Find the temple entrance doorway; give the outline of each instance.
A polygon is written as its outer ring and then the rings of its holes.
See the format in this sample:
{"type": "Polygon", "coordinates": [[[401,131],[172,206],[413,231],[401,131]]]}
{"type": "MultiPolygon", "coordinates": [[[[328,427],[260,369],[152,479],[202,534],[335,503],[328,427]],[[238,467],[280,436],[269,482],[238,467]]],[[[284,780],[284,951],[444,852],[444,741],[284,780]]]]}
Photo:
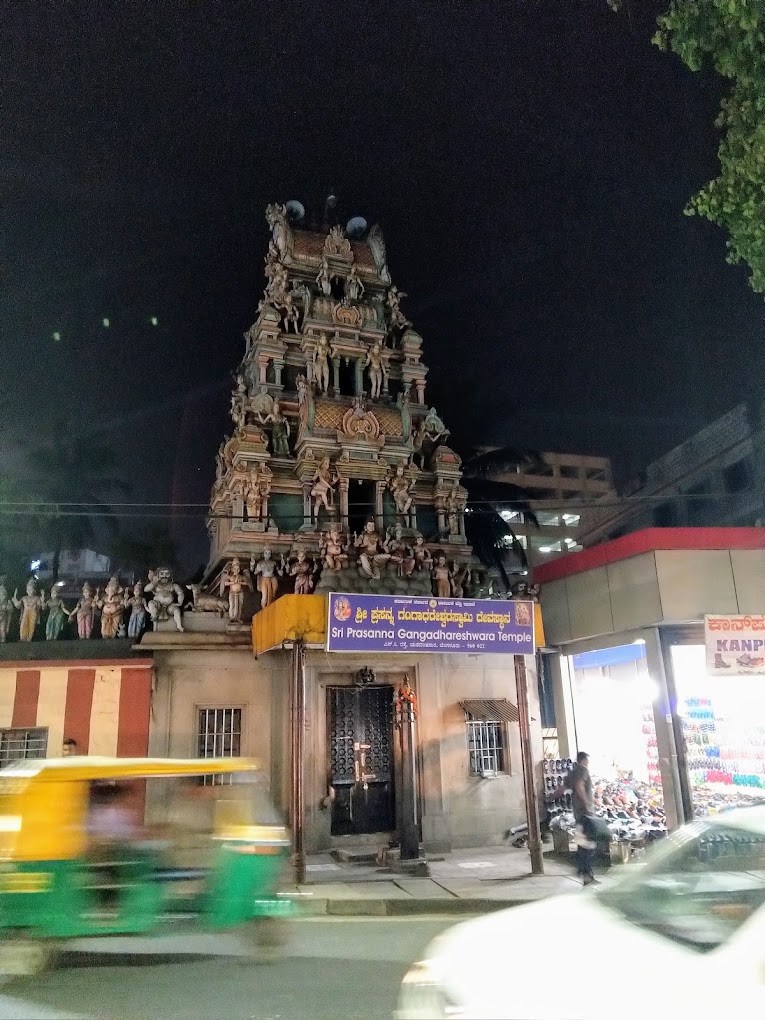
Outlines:
{"type": "Polygon", "coordinates": [[[330,784],[334,791],[332,803],[331,834],[337,836],[389,832],[395,829],[395,782],[392,732],[393,724],[393,685],[375,685],[366,687],[337,686],[327,687],[327,699],[330,784]]]}

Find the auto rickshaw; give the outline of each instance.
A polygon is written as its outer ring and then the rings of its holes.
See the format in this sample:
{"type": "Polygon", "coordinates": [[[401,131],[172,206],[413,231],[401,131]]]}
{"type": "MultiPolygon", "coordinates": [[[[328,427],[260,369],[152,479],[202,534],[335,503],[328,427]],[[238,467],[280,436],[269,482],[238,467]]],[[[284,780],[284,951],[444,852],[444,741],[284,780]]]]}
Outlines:
{"type": "MultiPolygon", "coordinates": [[[[36,974],[49,967],[70,938],[157,932],[182,915],[203,931],[236,931],[255,954],[284,943],[287,920],[294,914],[294,902],[279,891],[291,847],[288,835],[257,781],[257,763],[242,758],[192,760],[67,757],[14,762],[0,770],[0,974],[36,974]],[[104,798],[104,791],[135,793],[144,780],[187,781],[195,779],[215,792],[205,868],[179,867],[169,861],[167,850],[173,839],[172,825],[151,829],[141,824],[137,835],[99,843],[93,853],[94,833],[90,820],[94,792],[101,791],[97,802],[115,803],[115,796],[104,798]],[[200,890],[191,902],[177,891],[190,881],[200,890]]],[[[119,815],[111,808],[104,816],[112,825],[119,815]]]]}

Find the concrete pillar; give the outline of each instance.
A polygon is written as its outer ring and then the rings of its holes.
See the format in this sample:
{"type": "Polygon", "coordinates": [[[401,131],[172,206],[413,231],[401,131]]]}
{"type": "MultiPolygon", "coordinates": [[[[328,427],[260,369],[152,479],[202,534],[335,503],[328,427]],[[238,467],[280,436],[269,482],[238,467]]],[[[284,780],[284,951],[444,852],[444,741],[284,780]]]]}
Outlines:
{"type": "Polygon", "coordinates": [[[284,367],[284,361],[274,360],[275,383],[278,387],[282,385],[282,374],[284,367]]]}
{"type": "Polygon", "coordinates": [[[364,363],[361,358],[356,358],[354,362],[355,378],[355,395],[359,396],[363,394],[364,390],[363,367],[364,363]]]}
{"type": "Polygon", "coordinates": [[[672,831],[684,822],[684,816],[681,779],[672,716],[672,699],[668,684],[659,632],[657,627],[645,632],[646,650],[646,658],[649,676],[656,688],[653,703],[654,722],[656,733],[666,818],[668,827],[672,831]]]}
{"type": "Polygon", "coordinates": [[[262,356],[258,358],[258,362],[259,384],[267,384],[267,375],[269,359],[262,356]]]}
{"type": "Polygon", "coordinates": [[[558,741],[558,753],[559,757],[574,759],[578,750],[571,683],[570,666],[570,658],[559,653],[549,657],[551,680],[552,678],[555,717],[558,741]]]}
{"type": "Polygon", "coordinates": [[[417,397],[418,404],[424,406],[425,404],[425,379],[418,379],[415,383],[416,387],[417,397]]]}

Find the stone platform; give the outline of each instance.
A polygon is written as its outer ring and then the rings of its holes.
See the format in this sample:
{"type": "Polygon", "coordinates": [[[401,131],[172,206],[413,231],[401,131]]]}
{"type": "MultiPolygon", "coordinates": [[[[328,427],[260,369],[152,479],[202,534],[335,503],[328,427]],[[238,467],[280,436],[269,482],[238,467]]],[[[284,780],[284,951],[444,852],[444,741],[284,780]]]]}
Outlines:
{"type": "Polygon", "coordinates": [[[381,577],[373,580],[362,575],[356,565],[351,565],[340,570],[331,570],[326,567],[322,570],[321,577],[316,587],[316,594],[323,594],[331,592],[364,593],[395,595],[426,596],[432,595],[432,579],[429,571],[416,571],[409,577],[399,577],[394,569],[386,566],[381,569],[381,577]]]}

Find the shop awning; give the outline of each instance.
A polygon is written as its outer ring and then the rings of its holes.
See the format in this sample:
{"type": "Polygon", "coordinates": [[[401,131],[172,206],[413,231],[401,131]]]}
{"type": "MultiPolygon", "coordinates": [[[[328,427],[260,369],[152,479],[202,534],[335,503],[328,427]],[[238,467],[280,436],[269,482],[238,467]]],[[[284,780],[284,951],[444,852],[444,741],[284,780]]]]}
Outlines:
{"type": "Polygon", "coordinates": [[[324,646],[326,638],[327,601],[324,595],[284,595],[252,617],[253,648],[256,654],[262,654],[270,650],[282,647],[300,639],[310,646],[324,646]]]}
{"type": "Polygon", "coordinates": [[[518,708],[506,699],[496,700],[464,700],[458,704],[477,721],[500,721],[517,723],[519,719],[518,708]]]}

